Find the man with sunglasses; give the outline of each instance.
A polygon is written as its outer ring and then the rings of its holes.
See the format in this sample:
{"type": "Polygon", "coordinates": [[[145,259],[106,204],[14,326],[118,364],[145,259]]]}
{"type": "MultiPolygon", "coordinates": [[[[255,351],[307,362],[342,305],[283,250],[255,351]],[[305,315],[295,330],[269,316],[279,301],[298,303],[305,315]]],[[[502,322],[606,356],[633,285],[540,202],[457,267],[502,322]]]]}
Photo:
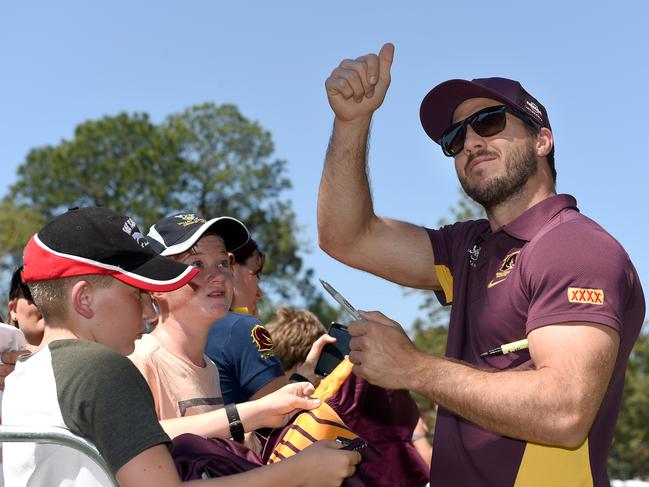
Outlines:
{"type": "Polygon", "coordinates": [[[431,90],[422,102],[420,116],[425,132],[453,159],[459,180],[466,193],[485,208],[488,219],[457,223],[433,230],[378,216],[374,212],[366,170],[367,141],[372,114],[382,103],[389,86],[394,47],[386,43],[379,53],[341,62],[326,81],[327,96],[336,117],[321,182],[318,204],[319,245],[337,260],[403,285],[435,291],[443,305],[452,305],[446,357],[431,356],[416,349],[398,324],[378,312],[363,313],[364,319],[349,326],[354,372],[385,388],[414,390],[439,404],[434,440],[430,485],[557,486],[589,485],[609,486],[606,464],[621,400],[626,363],[643,321],[645,305],[639,278],[624,249],[597,224],[579,213],[573,196],[556,194],[553,136],[546,109],[517,82],[503,78],[446,81],[431,90]],[[507,343],[528,340],[508,353],[507,343]]]}

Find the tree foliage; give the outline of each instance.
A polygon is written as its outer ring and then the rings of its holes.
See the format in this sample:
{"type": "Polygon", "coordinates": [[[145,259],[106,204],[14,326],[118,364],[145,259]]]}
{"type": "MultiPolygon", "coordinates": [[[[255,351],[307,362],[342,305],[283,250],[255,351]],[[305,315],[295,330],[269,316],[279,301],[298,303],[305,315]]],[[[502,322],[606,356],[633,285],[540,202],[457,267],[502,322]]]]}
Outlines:
{"type": "Polygon", "coordinates": [[[300,247],[296,233],[296,218],[290,202],[282,198],[282,193],[292,186],[286,175],[286,161],[272,158],[274,150],[271,134],[258,124],[243,117],[234,105],[215,106],[212,102],[191,107],[179,114],[170,115],[164,123],[164,129],[172,134],[177,142],[184,169],[181,179],[182,191],[179,196],[183,207],[193,209],[204,215],[231,215],[243,220],[268,257],[264,273],[271,277],[276,290],[286,298],[290,296],[292,282],[302,267],[302,261],[298,254],[300,247]]]}
{"type": "Polygon", "coordinates": [[[98,120],[88,121],[78,126],[72,140],[64,140],[58,145],[35,148],[28,153],[26,161],[18,167],[18,180],[11,189],[12,196],[21,203],[28,205],[47,221],[72,206],[105,206],[128,214],[141,223],[150,223],[178,207],[180,201],[177,197],[178,185],[183,168],[174,137],[150,122],[148,115],[122,113],[113,117],[108,116],[98,120]]]}
{"type": "Polygon", "coordinates": [[[625,377],[625,388],[612,446],[609,458],[609,471],[612,478],[628,479],[635,478],[649,479],[649,336],[645,331],[639,337],[630,356],[625,377]]]}
{"type": "Polygon", "coordinates": [[[274,148],[270,132],[242,115],[234,105],[205,103],[168,116],[161,124],[154,124],[146,113],[124,114],[84,122],[77,127],[72,140],[62,140],[58,145],[33,148],[19,167],[17,181],[10,189],[11,200],[16,202],[13,207],[2,206],[0,220],[10,228],[21,228],[0,242],[0,255],[13,262],[29,235],[44,222],[73,206],[105,206],[132,216],[144,231],[157,220],[176,211],[185,210],[199,213],[207,217],[230,215],[244,221],[267,256],[264,278],[266,289],[284,301],[302,295],[307,306],[313,304],[322,311],[331,312],[320,302],[299,255],[304,246],[298,239],[299,230],[291,203],[284,195],[292,186],[286,175],[286,161],[273,157],[274,148]]]}
{"type": "Polygon", "coordinates": [[[3,249],[0,253],[0,270],[8,270],[12,268],[19,259],[25,244],[43,223],[42,216],[32,208],[24,205],[17,205],[11,198],[5,197],[0,203],[0,249],[3,249]]]}

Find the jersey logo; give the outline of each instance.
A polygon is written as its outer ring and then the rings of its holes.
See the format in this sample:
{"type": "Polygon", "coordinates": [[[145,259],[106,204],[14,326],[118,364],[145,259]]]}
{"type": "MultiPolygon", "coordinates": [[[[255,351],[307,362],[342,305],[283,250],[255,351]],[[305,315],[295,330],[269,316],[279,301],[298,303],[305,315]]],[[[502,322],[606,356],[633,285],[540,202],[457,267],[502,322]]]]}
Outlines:
{"type": "Polygon", "coordinates": [[[270,334],[266,328],[261,325],[255,325],[251,332],[251,336],[254,343],[262,358],[269,358],[275,355],[274,350],[272,339],[270,334]]]}
{"type": "Polygon", "coordinates": [[[518,257],[520,250],[516,250],[507,254],[503,260],[499,269],[494,279],[493,279],[487,284],[487,288],[491,288],[507,279],[508,275],[513,269],[518,257]]]}
{"type": "Polygon", "coordinates": [[[567,291],[568,301],[571,303],[581,303],[590,304],[603,305],[605,297],[602,289],[579,288],[573,287],[569,287],[567,291]]]}
{"type": "Polygon", "coordinates": [[[472,247],[472,248],[467,250],[467,252],[470,256],[470,258],[469,262],[470,266],[475,268],[481,249],[481,247],[476,244],[472,247]]]}

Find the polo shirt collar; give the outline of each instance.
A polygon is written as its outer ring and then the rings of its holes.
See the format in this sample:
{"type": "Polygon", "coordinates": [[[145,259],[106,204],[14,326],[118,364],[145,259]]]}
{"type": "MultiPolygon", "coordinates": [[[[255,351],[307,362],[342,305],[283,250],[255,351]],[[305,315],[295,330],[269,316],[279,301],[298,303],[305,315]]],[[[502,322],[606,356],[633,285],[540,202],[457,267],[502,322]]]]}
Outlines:
{"type": "Polygon", "coordinates": [[[498,231],[502,231],[515,238],[521,240],[530,241],[542,227],[564,209],[571,208],[578,211],[576,199],[572,196],[567,194],[561,194],[552,196],[538,203],[524,212],[511,222],[501,227],[498,231]]]}

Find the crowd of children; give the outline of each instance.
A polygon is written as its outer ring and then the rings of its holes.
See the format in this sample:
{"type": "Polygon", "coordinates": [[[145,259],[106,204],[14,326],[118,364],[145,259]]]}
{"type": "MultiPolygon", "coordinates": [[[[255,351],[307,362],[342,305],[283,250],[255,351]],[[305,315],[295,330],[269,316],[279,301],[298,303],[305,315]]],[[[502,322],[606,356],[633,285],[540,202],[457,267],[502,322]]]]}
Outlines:
{"type": "MultiPolygon", "coordinates": [[[[3,353],[0,380],[7,379],[2,408],[2,424],[63,427],[94,444],[121,486],[179,485],[181,481],[170,454],[173,439],[186,433],[243,442],[253,453],[261,454],[260,428],[282,428],[298,411],[318,408],[323,401],[312,396],[320,380],[313,370],[323,347],[334,340],[313,314],[281,307],[267,329],[257,317],[257,301],[261,296],[258,279],[266,259],[242,222],[230,217],[207,219],[193,213],[176,213],[154,224],[146,237],[129,217],[104,208],[72,209],[50,222],[25,245],[23,266],[13,273],[8,305],[11,323],[26,336],[25,347],[3,353]],[[156,326],[147,334],[146,322],[156,326]]],[[[334,486],[353,475],[362,454],[343,448],[343,442],[320,440],[289,458],[241,473],[204,481],[205,485],[334,486]]],[[[9,443],[4,446],[4,476],[6,485],[111,485],[111,479],[87,457],[69,448],[51,444],[9,443]]]]}

